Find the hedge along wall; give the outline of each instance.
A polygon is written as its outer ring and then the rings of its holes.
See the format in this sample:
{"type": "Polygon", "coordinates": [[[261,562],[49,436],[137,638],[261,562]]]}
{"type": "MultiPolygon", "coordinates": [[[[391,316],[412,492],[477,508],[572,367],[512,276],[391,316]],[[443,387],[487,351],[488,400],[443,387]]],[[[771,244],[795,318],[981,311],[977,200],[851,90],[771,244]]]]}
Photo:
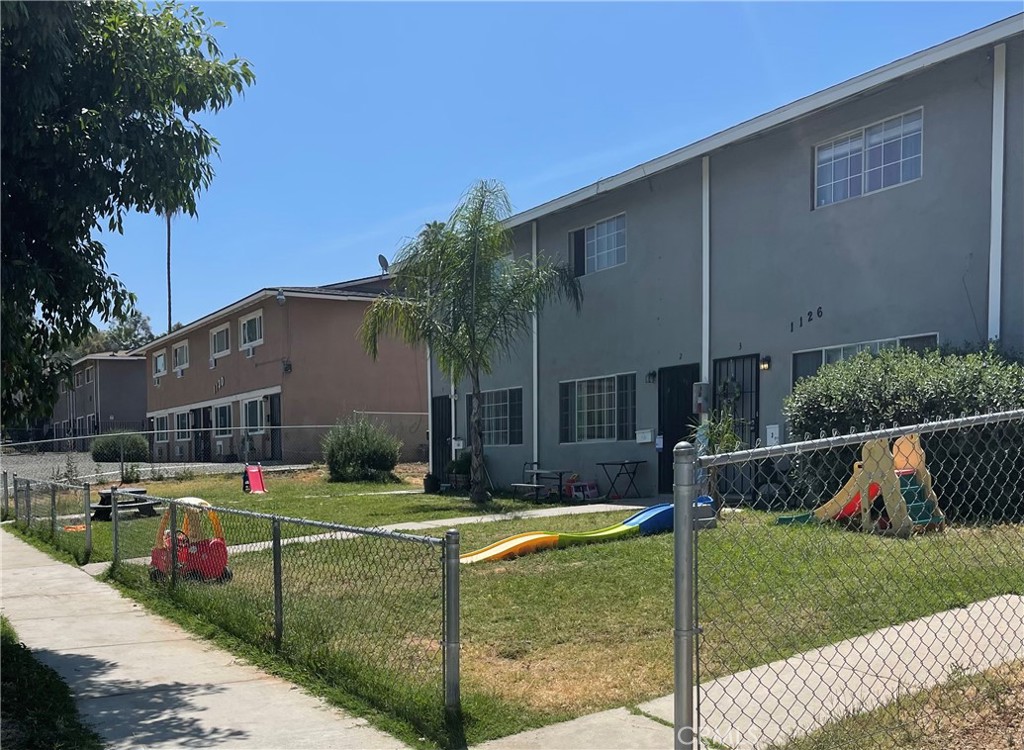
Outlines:
{"type": "MultiPolygon", "coordinates": [[[[852,359],[823,367],[816,376],[799,380],[783,408],[794,438],[873,429],[955,417],[1024,408],[1024,366],[990,349],[966,354],[917,353],[906,350],[885,350],[875,356],[865,352],[852,359]]],[[[962,430],[926,434],[921,438],[940,503],[950,521],[997,521],[1024,520],[1024,423],[1018,422],[962,430]]],[[[847,477],[859,455],[859,448],[855,447],[804,457],[794,463],[791,479],[797,496],[806,505],[814,505],[840,477],[847,477]]]]}

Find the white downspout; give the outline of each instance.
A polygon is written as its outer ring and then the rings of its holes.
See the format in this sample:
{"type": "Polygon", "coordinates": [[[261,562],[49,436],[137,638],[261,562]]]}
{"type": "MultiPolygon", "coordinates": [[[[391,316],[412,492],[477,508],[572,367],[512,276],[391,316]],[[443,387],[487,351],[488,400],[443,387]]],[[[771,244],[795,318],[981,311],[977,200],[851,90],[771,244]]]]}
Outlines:
{"type": "Polygon", "coordinates": [[[453,377],[449,376],[450,384],[450,400],[451,422],[451,432],[452,438],[450,441],[450,459],[455,460],[457,456],[457,451],[455,447],[455,438],[457,434],[456,425],[456,388],[453,377]]]}
{"type": "Polygon", "coordinates": [[[710,383],[710,295],[711,287],[710,264],[710,189],[709,156],[705,155],[701,159],[702,173],[702,285],[701,297],[702,309],[701,315],[702,335],[701,362],[701,381],[710,383]]]}
{"type": "Polygon", "coordinates": [[[996,339],[1000,336],[1003,226],[1003,194],[1005,138],[1005,43],[994,46],[993,72],[991,179],[990,194],[990,236],[988,290],[988,339],[996,339]]]}
{"type": "MultiPolygon", "coordinates": [[[[539,427],[538,423],[539,413],[539,365],[538,342],[538,317],[535,311],[531,320],[532,335],[532,461],[539,466],[539,427]]],[[[532,221],[531,226],[531,247],[533,268],[537,269],[538,259],[537,234],[537,221],[532,221]]]]}

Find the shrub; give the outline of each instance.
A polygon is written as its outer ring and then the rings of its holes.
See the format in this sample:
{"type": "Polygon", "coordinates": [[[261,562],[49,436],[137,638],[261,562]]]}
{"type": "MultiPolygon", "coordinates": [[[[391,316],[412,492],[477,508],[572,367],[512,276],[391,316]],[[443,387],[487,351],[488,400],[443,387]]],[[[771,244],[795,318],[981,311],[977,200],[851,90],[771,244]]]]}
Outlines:
{"type": "Polygon", "coordinates": [[[92,459],[96,462],[118,462],[122,459],[121,448],[123,443],[124,450],[123,459],[127,462],[149,462],[150,455],[148,441],[144,435],[135,433],[106,435],[95,438],[92,443],[91,450],[92,459]]]}
{"type": "Polygon", "coordinates": [[[384,426],[361,417],[349,421],[341,422],[325,435],[322,441],[322,451],[331,481],[387,480],[398,462],[403,443],[388,432],[384,426]]]}
{"type": "MultiPolygon", "coordinates": [[[[925,422],[955,417],[1024,408],[1024,366],[990,348],[965,354],[932,352],[921,354],[902,349],[881,351],[877,356],[865,352],[851,359],[823,367],[816,376],[800,380],[782,408],[795,437],[828,435],[925,422]]],[[[922,442],[941,506],[951,520],[1004,520],[1024,518],[1024,423],[1018,422],[922,434],[922,442]]],[[[795,491],[810,504],[819,499],[838,478],[848,476],[854,461],[859,459],[859,445],[799,456],[791,474],[795,491]]]]}

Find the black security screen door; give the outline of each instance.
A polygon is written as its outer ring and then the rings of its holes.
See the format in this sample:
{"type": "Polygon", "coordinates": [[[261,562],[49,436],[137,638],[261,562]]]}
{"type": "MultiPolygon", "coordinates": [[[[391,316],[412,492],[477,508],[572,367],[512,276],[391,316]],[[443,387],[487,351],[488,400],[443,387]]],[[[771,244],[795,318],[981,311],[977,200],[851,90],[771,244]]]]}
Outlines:
{"type": "MultiPolygon", "coordinates": [[[[741,356],[715,360],[713,370],[713,404],[716,412],[732,412],[738,435],[746,447],[754,447],[759,435],[759,354],[741,356]]],[[[729,467],[720,474],[720,486],[726,495],[740,495],[745,498],[750,498],[752,486],[751,481],[752,477],[734,467],[729,467]]]]}
{"type": "Polygon", "coordinates": [[[451,403],[449,396],[437,396],[432,399],[432,413],[430,429],[430,438],[432,447],[433,461],[430,471],[433,475],[443,482],[447,481],[445,468],[451,459],[451,448],[450,441],[452,436],[451,403]]]}

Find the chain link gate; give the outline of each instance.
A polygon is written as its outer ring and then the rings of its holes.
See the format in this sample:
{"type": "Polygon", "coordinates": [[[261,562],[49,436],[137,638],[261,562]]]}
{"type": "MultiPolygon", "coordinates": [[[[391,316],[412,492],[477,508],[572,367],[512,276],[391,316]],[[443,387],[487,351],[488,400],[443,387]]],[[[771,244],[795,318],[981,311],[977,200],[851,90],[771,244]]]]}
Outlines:
{"type": "MultiPolygon", "coordinates": [[[[758,748],[943,748],[955,727],[983,721],[985,701],[1006,712],[1005,697],[1024,687],[1024,410],[817,439],[714,456],[697,456],[692,446],[681,444],[675,450],[676,554],[676,748],[723,745],[738,750],[758,748]],[[722,478],[730,475],[770,478],[754,486],[740,507],[722,507],[719,497],[735,493],[722,478]],[[711,495],[719,512],[719,528],[694,533],[694,502],[701,493],[711,495]],[[721,467],[739,467],[739,472],[718,472],[721,467]]],[[[997,720],[993,732],[1010,743],[1024,743],[1021,726],[997,720]]]]}

